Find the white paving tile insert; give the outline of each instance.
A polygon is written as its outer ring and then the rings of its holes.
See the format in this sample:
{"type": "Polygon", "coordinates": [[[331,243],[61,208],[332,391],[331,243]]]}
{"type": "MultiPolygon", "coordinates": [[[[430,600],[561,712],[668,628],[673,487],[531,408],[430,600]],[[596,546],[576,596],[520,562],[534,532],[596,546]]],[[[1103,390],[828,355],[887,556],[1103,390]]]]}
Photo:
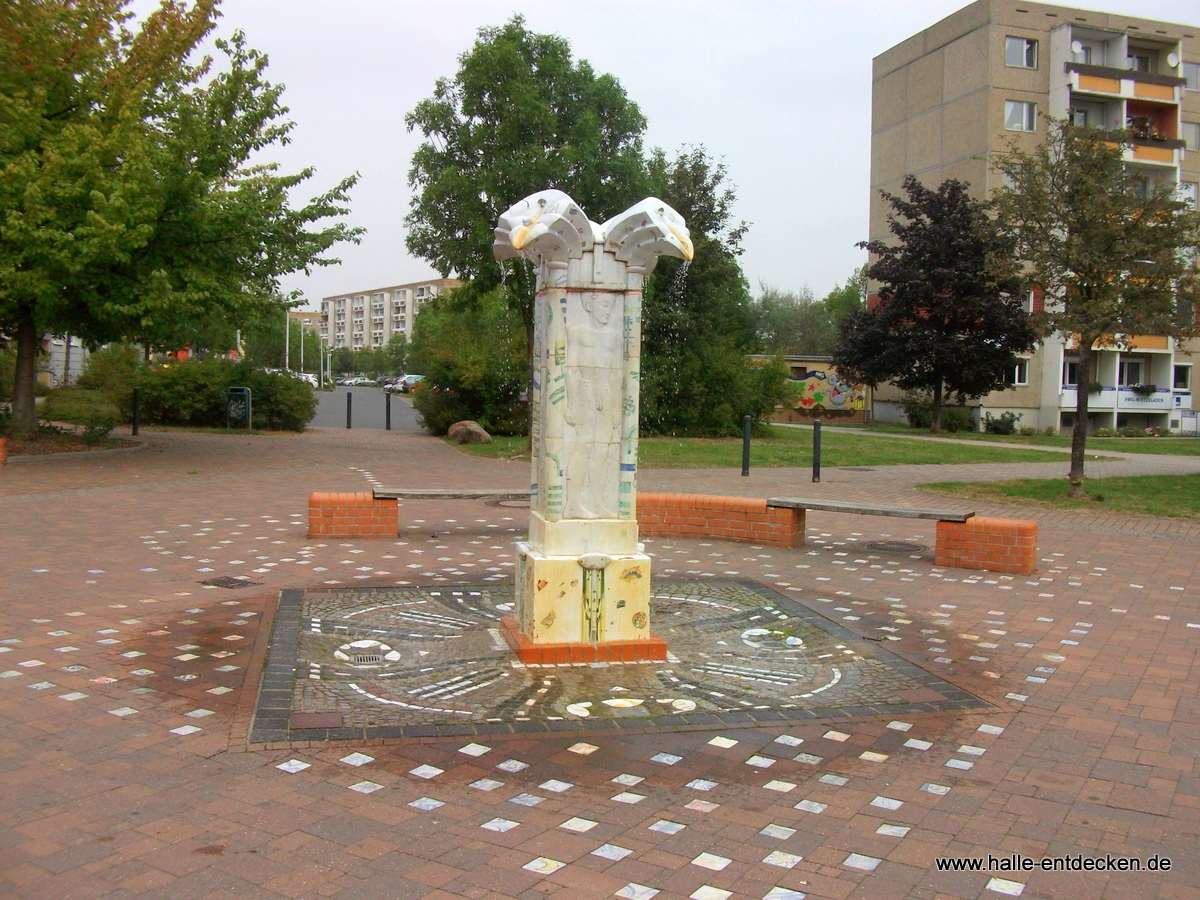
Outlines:
{"type": "Polygon", "coordinates": [[[857,853],[851,853],[843,863],[843,866],[869,872],[873,872],[881,862],[880,859],[857,853]]]}
{"type": "Polygon", "coordinates": [[[992,877],[987,884],[987,889],[992,891],[1010,896],[1020,897],[1026,884],[996,877],[992,877]]]}
{"type": "Polygon", "coordinates": [[[791,869],[804,858],[801,856],[779,851],[773,851],[764,858],[763,862],[767,864],[784,868],[791,869]]]}
{"type": "Polygon", "coordinates": [[[797,829],[790,828],[780,825],[772,823],[760,830],[759,834],[769,837],[780,839],[785,839],[789,838],[796,833],[797,829]]]}
{"type": "Polygon", "coordinates": [[[290,774],[294,774],[311,767],[311,764],[296,759],[291,759],[274,767],[290,774]]]}
{"type": "MultiPolygon", "coordinates": [[[[355,767],[359,767],[373,761],[376,758],[360,752],[354,752],[338,760],[345,764],[355,767]]],[[[437,770],[439,774],[443,770],[437,770]]]]}
{"type": "Polygon", "coordinates": [[[595,850],[591,851],[591,855],[595,855],[599,857],[613,861],[619,861],[632,853],[634,851],[619,846],[606,843],[595,850]]]}
{"type": "Polygon", "coordinates": [[[480,827],[484,829],[500,833],[504,833],[518,826],[520,823],[500,817],[496,817],[484,823],[480,827]]]}

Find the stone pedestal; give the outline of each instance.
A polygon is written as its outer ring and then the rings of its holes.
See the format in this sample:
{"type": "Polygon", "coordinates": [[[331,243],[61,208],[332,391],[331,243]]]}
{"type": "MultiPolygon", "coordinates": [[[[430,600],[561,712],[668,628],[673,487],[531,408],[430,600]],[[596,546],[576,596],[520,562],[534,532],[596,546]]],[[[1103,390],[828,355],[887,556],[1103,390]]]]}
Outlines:
{"type": "Polygon", "coordinates": [[[564,662],[634,659],[665,659],[666,645],[651,634],[649,621],[650,561],[637,541],[636,494],[640,365],[641,296],[644,279],[662,254],[691,259],[692,247],[684,221],[667,205],[650,197],[602,226],[590,221],[566,193],[547,190],[526,198],[500,216],[493,252],[500,261],[522,256],[538,267],[534,318],[534,374],[530,396],[532,452],[530,541],[518,546],[517,613],[503,631],[515,651],[527,662],[565,655],[564,662]]]}

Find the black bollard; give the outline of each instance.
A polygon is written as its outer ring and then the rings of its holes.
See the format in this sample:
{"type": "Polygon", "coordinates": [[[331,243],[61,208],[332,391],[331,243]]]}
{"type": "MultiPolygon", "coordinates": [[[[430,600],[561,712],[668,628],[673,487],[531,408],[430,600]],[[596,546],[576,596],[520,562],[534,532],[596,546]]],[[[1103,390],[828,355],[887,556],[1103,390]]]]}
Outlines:
{"type": "Polygon", "coordinates": [[[750,469],[750,453],[751,425],[752,421],[751,416],[747,415],[743,417],[743,442],[742,465],[742,476],[748,476],[750,469]]]}
{"type": "Polygon", "coordinates": [[[139,418],[140,396],[140,388],[136,387],[133,389],[132,410],[132,435],[136,437],[139,433],[139,418]]]}
{"type": "Polygon", "coordinates": [[[821,465],[821,423],[820,419],[815,419],[813,426],[813,454],[812,477],[812,483],[820,483],[821,479],[820,475],[821,465]]]}
{"type": "Polygon", "coordinates": [[[385,430],[391,431],[391,412],[392,408],[391,404],[392,400],[392,395],[390,391],[385,391],[385,430]]]}
{"type": "Polygon", "coordinates": [[[348,388],[346,404],[346,429],[352,429],[352,390],[348,388]]]}

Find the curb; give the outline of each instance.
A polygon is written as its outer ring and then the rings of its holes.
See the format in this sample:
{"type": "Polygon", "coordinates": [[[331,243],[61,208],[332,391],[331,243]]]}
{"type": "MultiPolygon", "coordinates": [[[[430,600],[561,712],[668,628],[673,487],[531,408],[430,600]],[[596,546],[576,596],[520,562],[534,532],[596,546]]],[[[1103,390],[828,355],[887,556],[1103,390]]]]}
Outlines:
{"type": "Polygon", "coordinates": [[[134,452],[145,450],[147,446],[146,442],[142,441],[131,447],[86,451],[73,451],[49,454],[7,455],[7,465],[22,464],[30,464],[62,459],[90,458],[134,452]]]}

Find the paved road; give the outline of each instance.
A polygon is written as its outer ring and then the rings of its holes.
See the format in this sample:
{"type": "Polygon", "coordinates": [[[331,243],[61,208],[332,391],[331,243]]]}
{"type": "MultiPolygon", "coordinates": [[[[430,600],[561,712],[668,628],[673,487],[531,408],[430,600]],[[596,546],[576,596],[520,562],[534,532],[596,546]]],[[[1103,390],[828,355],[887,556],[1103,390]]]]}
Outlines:
{"type": "MultiPolygon", "coordinates": [[[[352,394],[352,426],[356,429],[385,429],[385,405],[387,401],[387,393],[376,387],[352,387],[338,386],[334,392],[319,392],[317,413],[311,425],[317,427],[346,427],[346,396],[352,394]]],[[[396,431],[421,432],[410,400],[405,395],[392,395],[392,429],[396,431]]]]}

